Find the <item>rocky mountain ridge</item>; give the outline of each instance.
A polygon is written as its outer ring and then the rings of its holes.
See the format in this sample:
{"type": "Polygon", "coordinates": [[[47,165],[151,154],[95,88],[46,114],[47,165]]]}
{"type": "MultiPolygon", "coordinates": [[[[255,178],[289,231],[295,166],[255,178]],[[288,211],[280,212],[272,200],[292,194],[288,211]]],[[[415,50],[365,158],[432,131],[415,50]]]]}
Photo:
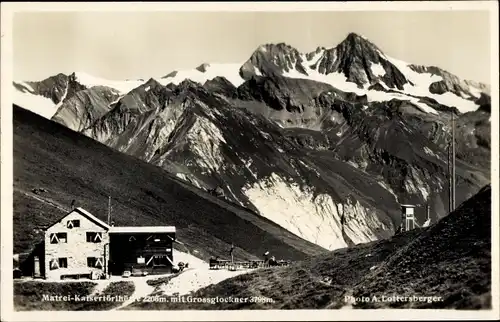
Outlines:
{"type": "MultiPolygon", "coordinates": [[[[338,46],[305,54],[285,44],[260,46],[242,65],[202,65],[192,71],[174,72],[158,80],[117,82],[97,79],[79,73],[43,82],[45,87],[32,84],[31,95],[49,98],[58,106],[51,119],[126,154],[132,155],[160,167],[197,187],[207,190],[220,186],[228,200],[255,211],[297,235],[329,250],[391,236],[398,227],[400,219],[399,203],[417,204],[417,220],[422,223],[425,217],[425,206],[429,204],[435,221],[447,214],[447,160],[446,147],[450,139],[450,114],[457,118],[457,200],[465,200],[489,182],[490,120],[491,103],[486,85],[462,80],[438,68],[415,66],[391,58],[362,36],[350,34],[338,46]],[[65,85],[69,92],[64,97],[58,94],[65,85]]],[[[16,82],[16,91],[24,88],[16,82]]]]}

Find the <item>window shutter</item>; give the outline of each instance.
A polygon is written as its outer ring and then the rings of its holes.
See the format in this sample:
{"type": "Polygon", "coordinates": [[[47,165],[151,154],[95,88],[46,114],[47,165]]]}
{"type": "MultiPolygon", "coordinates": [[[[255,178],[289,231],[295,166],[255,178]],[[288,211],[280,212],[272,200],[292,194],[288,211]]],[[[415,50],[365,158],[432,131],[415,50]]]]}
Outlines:
{"type": "Polygon", "coordinates": [[[50,263],[50,269],[57,269],[59,268],[58,261],[59,260],[52,259],[50,263]]]}
{"type": "Polygon", "coordinates": [[[94,242],[99,242],[97,241],[101,242],[102,240],[102,238],[101,233],[96,233],[95,237],[94,238],[94,242]]]}
{"type": "Polygon", "coordinates": [[[53,243],[58,243],[59,241],[58,237],[57,239],[57,234],[53,233],[52,233],[50,237],[50,242],[53,243]]]}

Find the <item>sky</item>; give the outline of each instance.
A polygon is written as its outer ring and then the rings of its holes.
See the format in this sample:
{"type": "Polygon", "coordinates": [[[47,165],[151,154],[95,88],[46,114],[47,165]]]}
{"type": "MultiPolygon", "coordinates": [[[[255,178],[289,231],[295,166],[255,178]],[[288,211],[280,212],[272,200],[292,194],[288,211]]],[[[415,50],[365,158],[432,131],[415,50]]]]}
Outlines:
{"type": "Polygon", "coordinates": [[[13,71],[15,80],[40,80],[61,72],[67,74],[77,71],[112,80],[161,77],[174,70],[195,68],[203,63],[244,63],[261,44],[285,42],[303,52],[314,51],[318,46],[333,47],[342,41],[350,31],[365,36],[386,54],[409,63],[438,66],[463,78],[490,83],[490,24],[488,11],[356,12],[200,12],[19,12],[14,14],[13,37],[13,71]]]}

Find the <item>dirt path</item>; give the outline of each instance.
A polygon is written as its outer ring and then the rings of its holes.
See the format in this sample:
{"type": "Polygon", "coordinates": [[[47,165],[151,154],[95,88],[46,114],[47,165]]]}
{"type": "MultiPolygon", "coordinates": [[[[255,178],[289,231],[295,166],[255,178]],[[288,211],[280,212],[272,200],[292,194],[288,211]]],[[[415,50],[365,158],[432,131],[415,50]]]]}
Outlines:
{"type": "Polygon", "coordinates": [[[162,285],[161,289],[165,295],[171,295],[177,293],[180,295],[184,295],[210,285],[219,283],[226,279],[249,272],[250,270],[231,271],[225,270],[209,270],[207,266],[198,268],[187,270],[178,276],[172,279],[168,284],[162,285]]]}
{"type": "MultiPolygon", "coordinates": [[[[147,284],[148,279],[149,280],[153,278],[149,277],[132,277],[126,281],[134,283],[134,291],[127,301],[122,302],[119,306],[112,309],[111,311],[118,310],[127,306],[139,299],[147,296],[153,293],[155,289],[154,287],[147,284]]],[[[159,277],[154,277],[157,278],[159,277]]]]}
{"type": "Polygon", "coordinates": [[[34,193],[18,189],[19,188],[14,188],[14,191],[18,192],[30,198],[32,198],[56,208],[57,208],[65,212],[69,211],[68,210],[68,208],[65,208],[61,205],[51,200],[47,199],[44,198],[34,193]]]}
{"type": "Polygon", "coordinates": [[[95,282],[97,284],[93,290],[91,294],[93,296],[103,292],[110,284],[113,281],[109,280],[96,280],[91,282],[95,282]]]}

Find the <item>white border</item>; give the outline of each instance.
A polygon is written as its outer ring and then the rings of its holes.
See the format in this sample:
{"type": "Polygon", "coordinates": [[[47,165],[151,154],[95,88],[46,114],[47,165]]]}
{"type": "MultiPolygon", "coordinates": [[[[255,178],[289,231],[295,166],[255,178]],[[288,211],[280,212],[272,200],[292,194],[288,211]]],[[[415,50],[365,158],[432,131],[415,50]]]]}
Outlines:
{"type": "Polygon", "coordinates": [[[498,237],[499,220],[498,211],[499,207],[498,196],[499,162],[499,123],[498,72],[499,68],[498,27],[498,1],[448,1],[422,2],[337,2],[225,3],[218,2],[168,3],[135,2],[119,3],[70,3],[66,2],[36,3],[1,3],[1,128],[1,224],[2,228],[1,239],[1,300],[1,321],[84,321],[137,321],[190,320],[195,321],[218,320],[222,321],[237,320],[287,320],[291,321],[308,320],[381,320],[394,319],[420,320],[427,319],[445,320],[468,319],[499,319],[499,244],[498,237]],[[310,310],[228,311],[173,311],[59,312],[14,312],[12,292],[12,219],[13,207],[12,184],[13,180],[11,84],[12,80],[12,16],[14,12],[24,11],[217,11],[409,11],[488,10],[491,15],[491,62],[492,114],[492,214],[492,282],[493,309],[489,311],[417,310],[310,310]]]}

